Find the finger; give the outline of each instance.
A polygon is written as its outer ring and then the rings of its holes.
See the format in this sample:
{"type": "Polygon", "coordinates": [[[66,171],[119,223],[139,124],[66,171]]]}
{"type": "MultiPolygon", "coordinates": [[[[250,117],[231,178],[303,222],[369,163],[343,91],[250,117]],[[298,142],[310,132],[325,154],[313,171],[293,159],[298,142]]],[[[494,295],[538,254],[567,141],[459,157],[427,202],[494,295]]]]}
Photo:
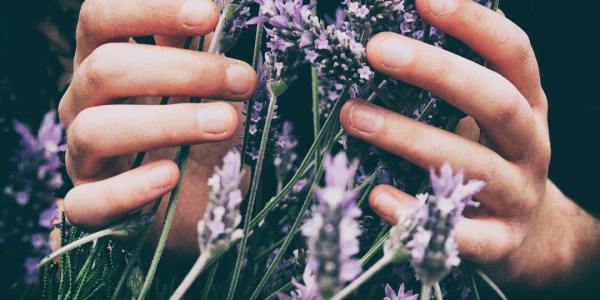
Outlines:
{"type": "Polygon", "coordinates": [[[480,138],[480,130],[475,121],[472,117],[467,116],[459,121],[455,129],[455,133],[458,135],[475,142],[479,142],[480,138]]]}
{"type": "Polygon", "coordinates": [[[412,202],[417,201],[414,197],[389,185],[379,185],[372,190],[369,196],[369,202],[374,211],[390,224],[396,224],[398,221],[398,212],[406,208],[407,205],[412,202]]]}
{"type": "Polygon", "coordinates": [[[256,86],[256,74],[252,67],[244,62],[207,53],[171,48],[120,43],[122,44],[106,44],[95,50],[75,73],[71,84],[60,103],[61,121],[67,126],[78,113],[85,108],[109,103],[123,97],[140,96],[193,96],[217,99],[244,100],[250,97],[256,86]]]}
{"type": "Polygon", "coordinates": [[[498,219],[473,219],[463,218],[458,222],[454,233],[458,246],[460,255],[464,258],[479,264],[488,264],[498,262],[517,247],[518,241],[518,237],[513,236],[508,224],[498,219]]]}
{"type": "Polygon", "coordinates": [[[100,45],[110,42],[127,41],[128,37],[159,34],[174,36],[193,36],[206,34],[215,28],[219,17],[219,9],[212,0],[177,0],[173,1],[155,0],[87,0],[83,3],[80,13],[77,31],[77,47],[74,64],[79,65],[92,51],[100,45]]]}
{"type": "Polygon", "coordinates": [[[66,194],[64,201],[64,207],[66,216],[71,223],[86,228],[97,228],[110,223],[155,200],[173,188],[177,182],[179,175],[178,167],[172,161],[163,160],[150,163],[136,169],[131,170],[111,178],[95,182],[83,184],[75,187],[66,194]]]}
{"type": "Polygon", "coordinates": [[[195,144],[206,142],[222,141],[233,136],[237,129],[239,121],[237,112],[231,104],[223,102],[196,104],[177,104],[164,106],[150,105],[108,105],[89,108],[79,114],[68,130],[67,165],[71,174],[76,177],[94,177],[106,165],[111,163],[105,159],[121,155],[185,144],[195,144]]]}
{"type": "Polygon", "coordinates": [[[342,107],[340,118],[341,123],[345,131],[351,135],[384,150],[401,156],[425,169],[432,167],[439,167],[448,162],[458,169],[463,170],[467,178],[485,180],[486,186],[478,197],[487,207],[503,214],[514,214],[525,205],[532,205],[514,199],[523,199],[522,195],[512,195],[513,192],[524,190],[519,168],[505,160],[496,153],[488,148],[477,143],[443,130],[419,122],[397,113],[376,106],[361,100],[351,100],[342,107]]]}
{"type": "MultiPolygon", "coordinates": [[[[495,219],[474,219],[462,218],[457,225],[453,235],[456,238],[460,254],[464,258],[479,263],[491,263],[496,262],[502,258],[514,248],[517,238],[511,235],[507,224],[495,219]]],[[[398,221],[398,214],[410,204],[418,200],[414,197],[399,190],[392,186],[386,185],[380,185],[375,188],[369,196],[369,202],[374,211],[390,224],[396,224],[398,221]]]]}
{"type": "Polygon", "coordinates": [[[545,106],[545,96],[543,98],[538,65],[536,58],[527,34],[515,24],[503,16],[471,0],[419,0],[415,3],[420,14],[427,22],[445,32],[461,40],[476,52],[486,59],[488,65],[501,74],[514,84],[529,101],[532,106],[536,107],[541,105],[545,106]]]}
{"type": "Polygon", "coordinates": [[[538,135],[534,117],[531,107],[516,88],[507,80],[497,73],[464,58],[433,46],[393,33],[383,33],[377,35],[369,41],[367,48],[367,57],[371,65],[380,71],[393,77],[428,90],[455,106],[474,118],[494,141],[504,155],[518,157],[530,153],[528,146],[537,141],[531,137],[538,135]]]}

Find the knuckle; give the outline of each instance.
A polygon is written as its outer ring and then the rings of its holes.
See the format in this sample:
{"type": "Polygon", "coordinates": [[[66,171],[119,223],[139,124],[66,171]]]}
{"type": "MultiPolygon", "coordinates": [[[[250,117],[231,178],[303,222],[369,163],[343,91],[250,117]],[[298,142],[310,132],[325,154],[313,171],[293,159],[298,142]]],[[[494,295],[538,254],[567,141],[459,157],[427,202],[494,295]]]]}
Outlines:
{"type": "Polygon", "coordinates": [[[92,153],[94,148],[95,143],[92,132],[94,126],[89,121],[93,112],[92,109],[85,109],[77,115],[70,126],[67,131],[67,149],[70,156],[75,157],[92,153]]]}
{"type": "Polygon", "coordinates": [[[526,32],[522,28],[517,27],[513,36],[513,40],[511,52],[512,54],[512,58],[519,62],[524,63],[530,62],[533,56],[533,51],[530,39],[526,32]]]}
{"type": "Polygon", "coordinates": [[[521,108],[521,104],[517,97],[513,95],[514,96],[509,96],[504,99],[497,104],[497,106],[493,114],[493,118],[495,123],[502,124],[508,124],[515,120],[519,114],[521,108]]]}
{"type": "Polygon", "coordinates": [[[75,93],[85,95],[87,91],[92,90],[96,91],[106,85],[107,78],[110,78],[111,70],[110,55],[115,49],[115,44],[104,44],[96,49],[86,58],[81,66],[77,70],[73,78],[74,84],[74,88],[77,92],[75,93]]]}
{"type": "Polygon", "coordinates": [[[95,33],[97,31],[96,26],[96,19],[98,14],[99,6],[101,3],[101,1],[95,0],[87,0],[82,3],[79,13],[78,28],[78,33],[86,35],[91,33],[95,33]]]}

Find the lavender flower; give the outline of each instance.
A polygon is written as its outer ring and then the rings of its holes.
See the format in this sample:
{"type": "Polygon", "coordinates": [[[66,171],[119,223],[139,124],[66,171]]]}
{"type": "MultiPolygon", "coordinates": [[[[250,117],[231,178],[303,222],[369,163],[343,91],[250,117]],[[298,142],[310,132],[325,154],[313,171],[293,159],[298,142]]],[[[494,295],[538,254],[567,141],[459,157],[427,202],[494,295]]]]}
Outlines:
{"type": "Polygon", "coordinates": [[[251,0],[217,0],[216,3],[224,14],[222,18],[222,27],[221,38],[218,46],[216,50],[219,53],[225,53],[235,45],[243,29],[247,28],[247,21],[250,17],[250,8],[251,0]]]}
{"type": "Polygon", "coordinates": [[[458,265],[460,261],[456,242],[452,235],[456,224],[460,219],[466,206],[478,206],[478,202],[473,202],[472,197],[484,187],[485,182],[477,180],[471,180],[463,185],[464,176],[462,172],[454,173],[449,164],[444,164],[441,168],[439,176],[432,168],[430,174],[434,195],[422,195],[418,197],[423,201],[428,199],[420,214],[420,224],[416,229],[411,241],[406,244],[411,252],[411,262],[417,274],[423,283],[430,284],[438,281],[448,274],[453,267],[458,265]]]}
{"type": "Polygon", "coordinates": [[[411,291],[405,291],[405,287],[404,284],[401,284],[399,289],[397,293],[394,291],[392,287],[388,284],[386,284],[385,289],[385,296],[382,300],[415,300],[418,298],[418,294],[413,294],[413,292],[411,291]]]}
{"type": "Polygon", "coordinates": [[[267,33],[269,37],[267,45],[274,53],[284,53],[288,52],[297,53],[304,56],[306,61],[312,63],[326,77],[337,82],[349,82],[353,84],[363,84],[373,78],[374,74],[366,63],[364,46],[358,41],[356,33],[336,24],[326,26],[316,17],[311,15],[312,5],[303,5],[302,0],[254,0],[261,5],[260,15],[250,20],[249,24],[260,23],[268,23],[267,33]]]}
{"type": "Polygon", "coordinates": [[[357,206],[355,200],[355,193],[350,191],[357,167],[357,163],[349,164],[346,156],[343,152],[333,157],[327,156],[324,162],[326,167],[325,186],[317,190],[316,194],[318,202],[313,208],[312,217],[302,226],[302,232],[308,239],[309,258],[307,265],[315,274],[320,293],[324,298],[328,298],[343,288],[344,284],[356,278],[361,272],[360,262],[353,257],[359,252],[359,242],[357,238],[361,234],[357,218],[361,215],[361,211],[357,206]]]}
{"type": "Polygon", "coordinates": [[[32,284],[38,280],[37,263],[39,259],[49,253],[51,246],[48,240],[48,231],[53,228],[53,223],[59,212],[52,194],[62,183],[61,163],[59,155],[65,148],[61,143],[63,134],[61,125],[55,121],[57,114],[53,111],[49,111],[43,118],[37,134],[34,134],[28,126],[18,121],[13,121],[14,130],[20,136],[20,148],[13,160],[15,167],[10,176],[10,185],[4,187],[0,204],[0,255],[4,255],[4,251],[13,252],[18,251],[23,261],[22,265],[25,272],[25,283],[32,284]]]}
{"type": "Polygon", "coordinates": [[[290,296],[280,293],[278,295],[279,300],[317,300],[321,299],[319,293],[318,284],[316,280],[315,275],[312,273],[311,268],[307,267],[303,274],[303,279],[304,285],[299,283],[293,278],[292,282],[296,289],[290,296]]]}
{"type": "Polygon", "coordinates": [[[212,190],[209,197],[209,201],[203,217],[198,223],[198,240],[201,253],[210,253],[211,256],[225,250],[230,243],[242,237],[242,230],[237,228],[242,218],[239,211],[242,200],[242,194],[240,188],[241,181],[244,173],[241,169],[241,162],[240,155],[235,151],[231,151],[225,155],[223,162],[223,167],[215,169],[214,175],[209,179],[208,183],[212,190]]]}
{"type": "Polygon", "coordinates": [[[280,185],[284,183],[288,178],[290,174],[293,170],[298,156],[295,151],[298,141],[292,134],[293,126],[289,121],[285,121],[282,125],[277,137],[274,149],[273,162],[275,168],[277,180],[280,185]]]}

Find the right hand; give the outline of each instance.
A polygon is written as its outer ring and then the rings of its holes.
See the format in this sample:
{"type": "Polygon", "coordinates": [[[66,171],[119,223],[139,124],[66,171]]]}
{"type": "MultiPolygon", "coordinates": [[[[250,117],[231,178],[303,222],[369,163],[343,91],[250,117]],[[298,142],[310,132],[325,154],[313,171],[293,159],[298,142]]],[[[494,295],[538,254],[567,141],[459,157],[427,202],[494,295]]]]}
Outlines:
{"type": "MultiPolygon", "coordinates": [[[[195,228],[196,223],[203,214],[209,189],[205,183],[224,154],[237,143],[241,127],[240,103],[215,102],[199,104],[180,103],[158,106],[159,96],[191,96],[233,100],[247,100],[254,92],[257,80],[254,70],[244,62],[209,53],[178,49],[185,37],[206,35],[213,31],[219,19],[219,10],[212,0],[88,0],[83,3],[77,29],[77,45],[72,83],[60,102],[59,113],[62,123],[67,129],[66,168],[75,186],[64,199],[65,214],[72,224],[93,230],[117,220],[132,212],[150,204],[174,188],[180,176],[177,166],[171,161],[176,146],[187,144],[200,144],[192,148],[179,203],[168,246],[180,254],[192,255],[197,252],[195,228]],[[154,35],[158,46],[141,45],[131,41],[130,37],[154,35]],[[135,154],[141,151],[148,151],[143,166],[130,170],[135,154]]],[[[163,202],[157,217],[161,221],[167,200],[163,202]]],[[[171,103],[187,102],[184,97],[172,98],[171,103]]],[[[155,226],[154,235],[158,234],[160,226],[155,226]]]]}

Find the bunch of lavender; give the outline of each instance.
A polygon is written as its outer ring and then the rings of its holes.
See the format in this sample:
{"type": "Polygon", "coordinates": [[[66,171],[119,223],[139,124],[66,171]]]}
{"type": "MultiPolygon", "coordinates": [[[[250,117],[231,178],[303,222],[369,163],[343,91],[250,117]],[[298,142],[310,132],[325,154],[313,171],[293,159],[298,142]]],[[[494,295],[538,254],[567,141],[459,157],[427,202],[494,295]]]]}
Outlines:
{"type": "Polygon", "coordinates": [[[355,200],[356,194],[350,191],[357,167],[357,163],[349,163],[345,153],[341,152],[334,157],[327,156],[324,162],[326,171],[324,187],[317,189],[316,194],[318,202],[313,208],[311,217],[302,228],[303,235],[307,237],[309,256],[306,268],[311,270],[315,275],[319,293],[323,298],[328,298],[344,287],[345,284],[358,276],[361,271],[360,262],[353,257],[359,252],[359,244],[358,237],[361,233],[357,219],[361,215],[361,211],[357,206],[355,200]]]}
{"type": "Polygon", "coordinates": [[[216,257],[223,253],[231,244],[242,237],[242,230],[238,228],[242,218],[240,212],[240,206],[243,199],[240,187],[244,172],[241,168],[241,156],[235,149],[226,154],[223,160],[223,167],[215,169],[214,175],[209,179],[208,184],[211,188],[209,199],[204,215],[198,223],[198,240],[200,255],[196,262],[181,284],[173,294],[170,299],[180,299],[191,285],[207,263],[209,259],[216,257]]]}
{"type": "Polygon", "coordinates": [[[10,178],[10,184],[3,189],[3,198],[0,204],[0,248],[17,253],[27,253],[28,257],[22,262],[25,273],[25,283],[30,284],[37,282],[38,278],[37,262],[52,249],[48,241],[48,234],[57,216],[58,209],[53,197],[53,191],[62,185],[61,161],[59,155],[65,148],[61,143],[63,134],[61,125],[55,121],[57,114],[53,111],[46,113],[40,125],[37,135],[34,135],[28,126],[18,121],[13,121],[14,129],[20,137],[20,148],[15,161],[15,169],[10,178]]]}
{"type": "Polygon", "coordinates": [[[303,5],[302,0],[255,0],[260,5],[260,15],[250,20],[250,23],[267,23],[268,47],[275,53],[297,53],[304,56],[304,60],[314,65],[322,75],[337,82],[349,82],[354,85],[365,83],[373,78],[374,73],[366,62],[365,49],[360,40],[359,34],[337,24],[332,24],[325,26],[323,22],[311,14],[312,5],[303,5]]]}
{"type": "Polygon", "coordinates": [[[439,281],[449,273],[451,269],[459,264],[458,250],[453,234],[455,226],[461,217],[466,206],[479,206],[478,202],[473,201],[472,197],[484,187],[485,182],[477,180],[471,180],[464,184],[464,176],[462,172],[454,173],[449,164],[445,164],[441,167],[439,175],[432,169],[430,175],[433,195],[420,195],[420,201],[427,201],[418,215],[418,225],[411,240],[406,245],[411,253],[411,262],[423,286],[422,294],[428,294],[433,284],[439,281]]]}

